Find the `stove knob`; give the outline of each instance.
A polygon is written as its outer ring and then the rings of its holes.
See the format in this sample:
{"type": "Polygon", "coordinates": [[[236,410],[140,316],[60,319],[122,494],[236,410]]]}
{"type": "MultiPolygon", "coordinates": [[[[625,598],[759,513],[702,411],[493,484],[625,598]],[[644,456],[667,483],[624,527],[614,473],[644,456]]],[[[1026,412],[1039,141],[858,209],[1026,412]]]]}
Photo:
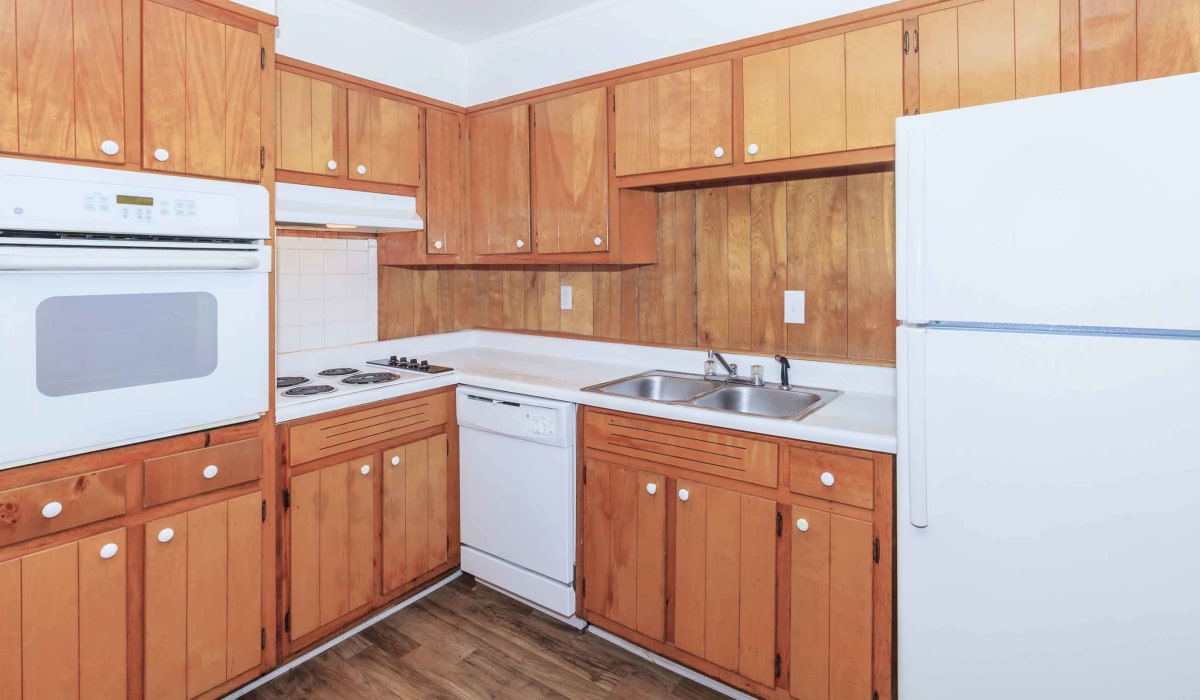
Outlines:
{"type": "Polygon", "coordinates": [[[388,365],[393,366],[394,366],[398,364],[398,359],[396,355],[391,355],[388,361],[388,365]]]}
{"type": "Polygon", "coordinates": [[[421,360],[419,368],[423,371],[429,371],[429,362],[426,360],[421,360]]]}

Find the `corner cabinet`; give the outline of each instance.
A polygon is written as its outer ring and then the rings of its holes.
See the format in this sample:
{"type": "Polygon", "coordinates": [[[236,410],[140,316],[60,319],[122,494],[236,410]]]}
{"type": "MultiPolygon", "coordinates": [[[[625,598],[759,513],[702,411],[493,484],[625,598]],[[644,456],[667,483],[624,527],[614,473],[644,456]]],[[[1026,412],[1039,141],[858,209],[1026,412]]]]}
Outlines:
{"type": "Polygon", "coordinates": [[[893,456],[814,444],[587,408],[583,423],[580,614],[593,624],[757,696],[808,700],[893,697],[892,646],[893,456]]]}
{"type": "Polygon", "coordinates": [[[498,110],[468,116],[468,158],[469,227],[472,256],[527,253],[531,250],[530,151],[530,125],[528,105],[523,104],[498,110]]]}
{"type": "Polygon", "coordinates": [[[453,390],[443,389],[285,424],[279,428],[285,487],[282,498],[284,516],[281,609],[284,655],[293,655],[345,630],[352,624],[454,569],[459,562],[457,453],[449,431],[455,431],[453,390]]]}
{"type": "Polygon", "coordinates": [[[270,85],[266,72],[267,54],[258,23],[196,3],[148,0],[143,5],[142,30],[143,111],[142,132],[142,165],[146,170],[259,182],[265,165],[263,85],[270,85]]]}

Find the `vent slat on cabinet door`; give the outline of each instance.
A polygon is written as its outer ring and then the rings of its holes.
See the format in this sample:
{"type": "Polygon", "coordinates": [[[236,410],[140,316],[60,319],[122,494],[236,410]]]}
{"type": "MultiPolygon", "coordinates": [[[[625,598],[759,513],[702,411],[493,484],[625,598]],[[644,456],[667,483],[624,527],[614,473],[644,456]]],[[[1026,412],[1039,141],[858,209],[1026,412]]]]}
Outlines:
{"type": "Polygon", "coordinates": [[[445,424],[448,418],[448,404],[446,394],[441,393],[407,401],[399,402],[320,420],[290,428],[289,466],[294,466],[332,455],[352,450],[445,424]]]}

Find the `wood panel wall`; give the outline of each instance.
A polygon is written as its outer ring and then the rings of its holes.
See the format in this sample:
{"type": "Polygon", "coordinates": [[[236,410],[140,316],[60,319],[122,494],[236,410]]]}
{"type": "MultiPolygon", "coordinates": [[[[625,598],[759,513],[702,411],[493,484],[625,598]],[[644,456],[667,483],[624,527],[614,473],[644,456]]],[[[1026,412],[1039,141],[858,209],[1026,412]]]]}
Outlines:
{"type": "Polygon", "coordinates": [[[685,347],[712,348],[886,363],[895,359],[894,172],[880,172],[659,193],[658,264],[632,267],[547,266],[380,268],[380,339],[476,328],[547,332],[685,347]],[[806,291],[806,324],[784,325],[784,290],[806,291]],[[573,287],[573,309],[560,311],[560,284],[573,287]]]}

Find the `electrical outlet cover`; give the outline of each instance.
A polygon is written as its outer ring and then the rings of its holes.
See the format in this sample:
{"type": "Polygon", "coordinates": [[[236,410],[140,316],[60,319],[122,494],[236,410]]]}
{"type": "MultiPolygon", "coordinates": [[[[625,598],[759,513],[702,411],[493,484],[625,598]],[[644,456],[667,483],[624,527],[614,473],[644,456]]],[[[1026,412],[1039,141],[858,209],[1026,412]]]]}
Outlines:
{"type": "Polygon", "coordinates": [[[805,291],[785,291],[785,324],[805,324],[805,291]]]}
{"type": "Polygon", "coordinates": [[[560,308],[563,310],[572,310],[572,287],[569,285],[560,285],[560,292],[561,299],[560,308]]]}

